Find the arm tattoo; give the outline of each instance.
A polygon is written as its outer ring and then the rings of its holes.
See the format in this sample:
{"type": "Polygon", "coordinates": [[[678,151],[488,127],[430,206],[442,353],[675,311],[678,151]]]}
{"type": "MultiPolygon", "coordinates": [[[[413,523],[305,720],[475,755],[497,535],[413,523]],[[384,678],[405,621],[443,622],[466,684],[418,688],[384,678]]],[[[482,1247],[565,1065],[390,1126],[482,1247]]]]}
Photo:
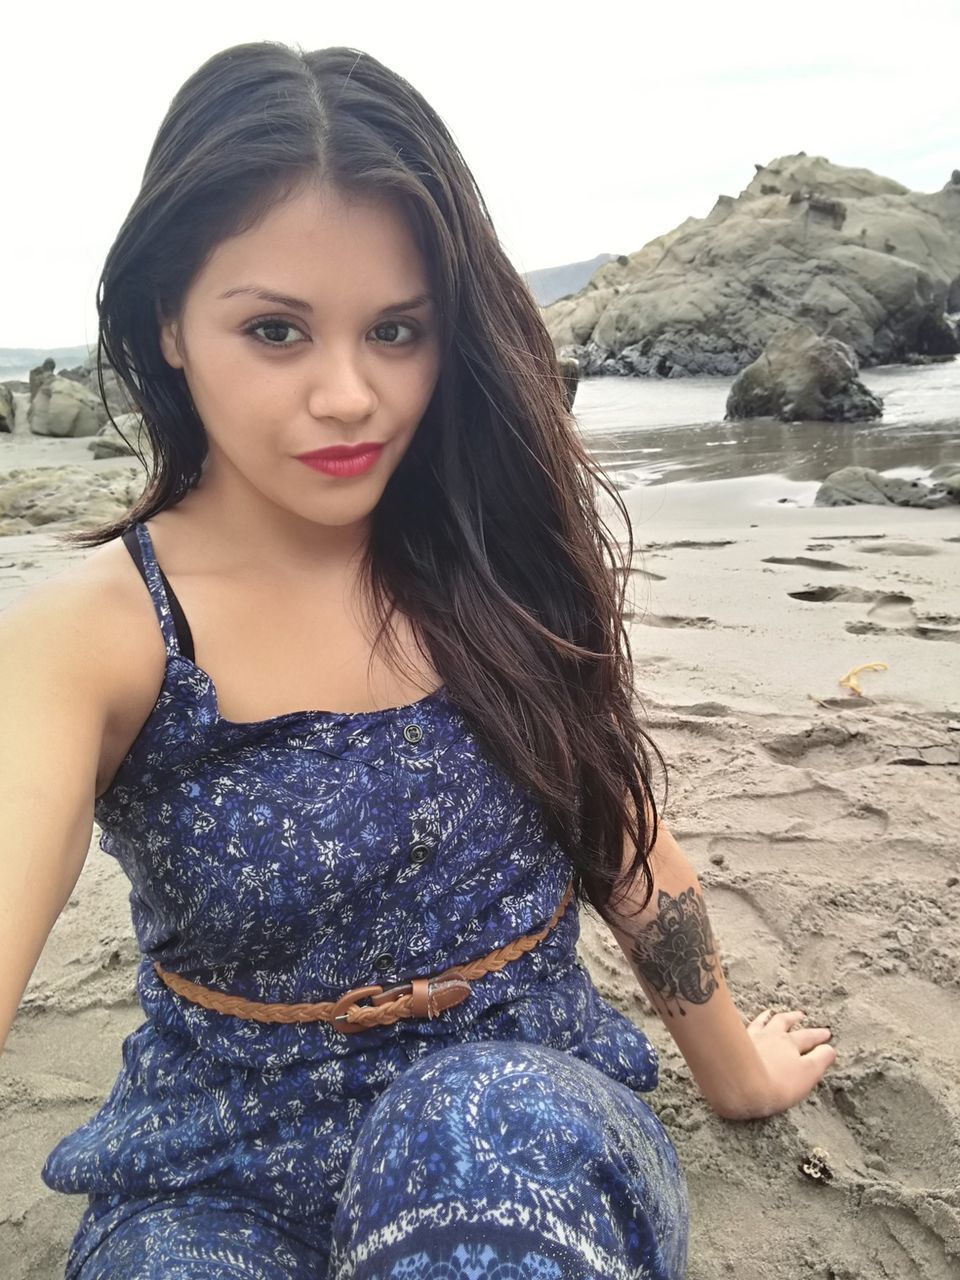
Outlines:
{"type": "Polygon", "coordinates": [[[681,1016],[687,1016],[680,999],[693,1004],[705,1004],[719,985],[713,974],[719,967],[713,935],[702,896],[692,887],[673,898],[663,889],[658,893],[656,918],[641,929],[633,941],[631,958],[638,971],[661,997],[671,1018],[670,1001],[676,1001],[681,1016]]]}

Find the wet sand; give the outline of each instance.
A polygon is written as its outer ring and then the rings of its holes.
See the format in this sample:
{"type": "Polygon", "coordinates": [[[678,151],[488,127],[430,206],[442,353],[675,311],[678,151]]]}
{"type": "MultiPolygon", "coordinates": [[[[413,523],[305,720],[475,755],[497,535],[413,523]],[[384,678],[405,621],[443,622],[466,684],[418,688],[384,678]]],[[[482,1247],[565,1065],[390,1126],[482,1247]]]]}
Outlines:
{"type": "MultiPolygon", "coordinates": [[[[746,1019],[766,1006],[805,1009],[811,1023],[832,1025],[839,1059],[811,1098],[777,1118],[747,1123],[722,1122],[700,1100],[681,1056],[603,926],[585,913],[580,950],[601,992],[641,1024],[661,1051],[661,1086],[646,1098],[665,1120],[687,1169],[692,1205],[689,1280],[943,1279],[960,1273],[960,811],[960,508],[920,511],[872,507],[813,509],[810,480],[740,470],[740,475],[697,483],[646,482],[625,493],[638,546],[630,579],[630,631],[638,686],[652,733],[671,767],[665,818],[701,877],[731,990],[746,1019]],[[825,1151],[830,1178],[813,1179],[799,1167],[815,1146],[825,1151]],[[861,696],[839,683],[852,668],[874,661],[887,668],[860,674],[861,696]]],[[[61,1136],[97,1111],[119,1070],[121,1039],[144,1020],[132,987],[137,957],[123,873],[99,848],[96,828],[90,857],[33,975],[0,1063],[0,1256],[4,1280],[58,1280],[84,1199],[49,1192],[38,1175],[45,1156],[61,1136]]],[[[0,605],[84,553],[64,550],[45,530],[0,537],[0,605]]],[[[84,442],[18,441],[16,466],[81,460],[84,442]]]]}

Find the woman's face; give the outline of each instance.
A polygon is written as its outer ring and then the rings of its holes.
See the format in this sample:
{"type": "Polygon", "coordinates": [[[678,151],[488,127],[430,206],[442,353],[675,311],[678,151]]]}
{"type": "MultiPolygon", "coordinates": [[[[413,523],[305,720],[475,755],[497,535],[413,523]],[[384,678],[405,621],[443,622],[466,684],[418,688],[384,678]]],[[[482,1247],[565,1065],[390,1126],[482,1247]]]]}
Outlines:
{"type": "Polygon", "coordinates": [[[433,304],[401,305],[430,292],[425,263],[400,213],[387,203],[351,202],[329,188],[312,187],[271,210],[257,227],[220,244],[190,285],[179,318],[161,319],[160,342],[167,363],[182,370],[210,445],[199,486],[215,504],[252,514],[251,503],[276,508],[322,526],[364,525],[411,441],[439,377],[439,341],[433,304]],[[329,475],[306,466],[296,455],[330,445],[381,442],[383,449],[371,468],[355,476],[329,475]],[[252,289],[280,295],[280,300],[254,296],[252,289]]]}

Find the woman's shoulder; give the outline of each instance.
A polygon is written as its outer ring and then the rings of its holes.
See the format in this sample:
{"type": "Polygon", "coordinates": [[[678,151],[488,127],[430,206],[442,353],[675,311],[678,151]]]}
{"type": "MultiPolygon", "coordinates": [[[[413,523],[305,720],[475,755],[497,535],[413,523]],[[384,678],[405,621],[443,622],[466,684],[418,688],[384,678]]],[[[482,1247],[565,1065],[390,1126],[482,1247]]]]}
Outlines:
{"type": "Polygon", "coordinates": [[[164,639],[150,594],[135,562],[120,537],[92,549],[24,593],[15,604],[31,613],[36,635],[62,655],[62,662],[76,668],[76,678],[97,690],[104,731],[97,790],[99,795],[104,779],[111,777],[157,697],[164,678],[166,655],[164,639]]]}

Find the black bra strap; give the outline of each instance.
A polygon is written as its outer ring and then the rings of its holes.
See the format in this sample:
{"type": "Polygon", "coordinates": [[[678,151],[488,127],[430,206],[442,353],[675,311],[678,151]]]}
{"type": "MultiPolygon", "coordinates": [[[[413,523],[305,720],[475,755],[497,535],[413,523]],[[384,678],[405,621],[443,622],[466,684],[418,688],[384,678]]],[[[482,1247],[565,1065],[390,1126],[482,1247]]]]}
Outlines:
{"type": "MultiPolygon", "coordinates": [[[[179,601],[158,563],[157,566],[170,606],[181,654],[194,662],[195,655],[193,639],[187,620],[179,601]]],[[[122,538],[149,590],[149,586],[143,562],[141,548],[135,526],[131,524],[123,534],[122,538]]]]}

